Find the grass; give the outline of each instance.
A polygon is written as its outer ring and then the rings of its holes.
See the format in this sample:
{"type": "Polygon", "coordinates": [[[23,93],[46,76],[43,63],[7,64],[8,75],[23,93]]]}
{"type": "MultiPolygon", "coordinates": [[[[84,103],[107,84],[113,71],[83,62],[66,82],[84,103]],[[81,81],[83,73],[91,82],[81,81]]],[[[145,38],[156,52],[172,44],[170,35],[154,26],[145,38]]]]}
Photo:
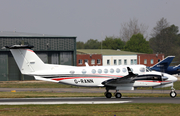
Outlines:
{"type": "Polygon", "coordinates": [[[67,104],[61,105],[25,105],[13,106],[1,105],[0,108],[0,116],[8,115],[19,116],[32,116],[30,115],[37,116],[58,116],[56,115],[61,116],[122,116],[126,115],[139,116],[149,116],[153,115],[157,116],[161,115],[166,116],[173,115],[171,116],[178,115],[176,116],[180,115],[180,104],[131,104],[127,103],[129,104],[98,104],[84,105],[86,104],[72,105],[67,104]]]}

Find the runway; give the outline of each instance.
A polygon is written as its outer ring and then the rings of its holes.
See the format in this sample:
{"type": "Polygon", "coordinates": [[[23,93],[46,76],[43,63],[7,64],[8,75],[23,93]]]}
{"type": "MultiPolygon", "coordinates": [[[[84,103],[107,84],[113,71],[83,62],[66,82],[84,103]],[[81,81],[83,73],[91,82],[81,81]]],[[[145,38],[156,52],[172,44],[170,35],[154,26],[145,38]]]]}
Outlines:
{"type": "Polygon", "coordinates": [[[131,103],[167,103],[180,104],[180,97],[172,98],[166,98],[162,97],[154,98],[146,98],[142,97],[134,98],[129,98],[125,97],[120,99],[115,98],[107,99],[109,98],[99,97],[67,97],[65,98],[1,98],[0,101],[0,105],[22,105],[39,104],[110,104],[131,103]]]}

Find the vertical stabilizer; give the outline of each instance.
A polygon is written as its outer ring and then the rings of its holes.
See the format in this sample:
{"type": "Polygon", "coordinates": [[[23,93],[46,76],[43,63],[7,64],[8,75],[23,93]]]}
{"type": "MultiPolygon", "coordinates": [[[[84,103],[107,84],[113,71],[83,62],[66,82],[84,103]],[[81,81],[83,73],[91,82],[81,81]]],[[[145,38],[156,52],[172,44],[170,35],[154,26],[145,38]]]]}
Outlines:
{"type": "Polygon", "coordinates": [[[45,70],[45,65],[43,61],[35,54],[33,50],[29,49],[29,47],[21,46],[7,47],[6,45],[6,48],[9,48],[19,68],[22,74],[28,74],[38,71],[45,70]]]}

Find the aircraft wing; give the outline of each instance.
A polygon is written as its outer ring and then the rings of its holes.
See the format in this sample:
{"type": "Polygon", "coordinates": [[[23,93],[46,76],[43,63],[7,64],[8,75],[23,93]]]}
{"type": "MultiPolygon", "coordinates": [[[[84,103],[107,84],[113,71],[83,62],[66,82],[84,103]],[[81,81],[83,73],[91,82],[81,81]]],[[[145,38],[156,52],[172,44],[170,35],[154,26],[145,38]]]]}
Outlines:
{"type": "Polygon", "coordinates": [[[154,65],[149,68],[152,70],[159,71],[163,72],[167,69],[174,58],[176,56],[169,56],[167,57],[163,60],[154,65]]]}
{"type": "Polygon", "coordinates": [[[101,83],[104,85],[115,84],[119,84],[124,83],[122,84],[127,83],[132,83],[133,79],[131,79],[138,76],[138,75],[133,73],[129,67],[127,67],[127,69],[129,74],[123,77],[114,79],[110,79],[101,83]]]}

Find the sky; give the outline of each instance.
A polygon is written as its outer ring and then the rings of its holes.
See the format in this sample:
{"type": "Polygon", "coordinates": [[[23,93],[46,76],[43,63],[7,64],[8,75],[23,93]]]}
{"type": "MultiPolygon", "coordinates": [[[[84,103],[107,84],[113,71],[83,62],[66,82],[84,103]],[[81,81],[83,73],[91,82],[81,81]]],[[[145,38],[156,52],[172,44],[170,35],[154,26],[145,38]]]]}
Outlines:
{"type": "Polygon", "coordinates": [[[85,42],[90,39],[96,39],[100,41],[104,40],[106,36],[111,36],[120,37],[121,24],[129,22],[129,20],[134,18],[137,19],[139,24],[143,24],[148,26],[148,38],[150,38],[150,34],[158,21],[163,17],[171,24],[180,27],[180,17],[179,13],[180,9],[180,0],[0,0],[0,31],[11,31],[32,33],[65,36],[77,36],[77,41],[81,41],[85,42]]]}

